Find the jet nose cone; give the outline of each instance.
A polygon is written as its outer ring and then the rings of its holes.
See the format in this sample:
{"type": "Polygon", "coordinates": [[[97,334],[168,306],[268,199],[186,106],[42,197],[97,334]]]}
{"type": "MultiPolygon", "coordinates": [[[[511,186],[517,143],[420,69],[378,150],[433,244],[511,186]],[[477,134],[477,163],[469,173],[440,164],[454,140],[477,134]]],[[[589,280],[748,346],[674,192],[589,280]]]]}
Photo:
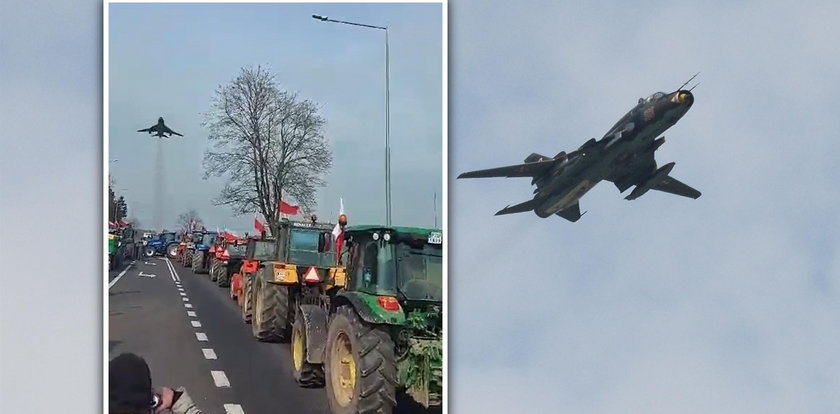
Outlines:
{"type": "Polygon", "coordinates": [[[694,100],[693,95],[689,90],[680,90],[673,93],[670,101],[677,104],[684,105],[690,107],[693,103],[694,100]]]}

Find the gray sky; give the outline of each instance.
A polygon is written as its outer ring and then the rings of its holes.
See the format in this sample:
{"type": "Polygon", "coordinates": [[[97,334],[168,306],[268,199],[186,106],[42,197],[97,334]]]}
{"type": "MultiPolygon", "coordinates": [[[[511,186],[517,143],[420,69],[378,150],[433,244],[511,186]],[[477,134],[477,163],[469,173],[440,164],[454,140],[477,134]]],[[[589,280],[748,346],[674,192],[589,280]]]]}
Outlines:
{"type": "Polygon", "coordinates": [[[120,160],[111,164],[117,190],[125,188],[131,216],[136,216],[145,225],[153,224],[155,142],[147,134],[134,131],[152,126],[161,115],[169,127],[186,136],[164,141],[165,207],[164,225],[174,226],[178,214],[195,207],[209,228],[227,226],[236,231],[253,231],[253,214],[235,217],[227,207],[211,205],[225,181],[214,178],[203,180],[202,158],[208,146],[208,130],[200,125],[217,86],[232,81],[244,66],[268,65],[283,88],[319,103],[327,123],[325,131],[333,149],[334,165],[318,197],[320,218],[333,221],[339,210],[339,197],[343,197],[347,214],[355,224],[384,222],[384,107],[384,35],[382,31],[314,20],[312,14],[326,15],[336,19],[389,27],[391,68],[391,136],[392,220],[394,224],[425,226],[434,225],[434,192],[438,193],[437,210],[440,225],[442,177],[442,108],[441,104],[442,62],[441,6],[436,4],[394,5],[314,4],[111,4],[110,9],[109,67],[110,75],[110,156],[120,160]]]}
{"type": "Polygon", "coordinates": [[[454,412],[706,413],[789,412],[827,413],[840,411],[840,289],[840,231],[837,156],[840,152],[837,75],[840,71],[840,28],[825,21],[840,12],[832,2],[678,2],[592,2],[583,5],[561,2],[456,1],[450,5],[450,254],[451,386],[454,412]],[[681,121],[665,133],[666,143],[656,154],[659,164],[676,161],[672,175],[704,192],[698,201],[653,191],[630,203],[609,183],[602,183],[581,199],[581,209],[590,211],[576,224],[557,218],[541,219],[532,213],[494,217],[496,210],[532,197],[528,179],[453,180],[464,171],[520,163],[531,151],[550,155],[575,149],[592,136],[598,138],[642,97],[657,91],[672,91],[699,70],[695,104],[681,121]]]}

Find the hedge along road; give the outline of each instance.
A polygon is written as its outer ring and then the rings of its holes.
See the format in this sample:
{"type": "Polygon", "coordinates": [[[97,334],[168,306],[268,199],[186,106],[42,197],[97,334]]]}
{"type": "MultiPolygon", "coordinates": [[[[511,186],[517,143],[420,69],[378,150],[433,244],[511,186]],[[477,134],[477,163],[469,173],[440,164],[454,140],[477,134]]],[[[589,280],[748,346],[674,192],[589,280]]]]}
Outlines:
{"type": "Polygon", "coordinates": [[[243,322],[236,302],[230,299],[228,289],[219,287],[204,274],[195,274],[173,262],[158,258],[138,261],[109,291],[109,353],[111,358],[122,352],[134,352],[146,358],[151,368],[155,385],[184,385],[198,405],[207,413],[329,413],[325,389],[301,389],[293,379],[289,344],[262,343],[253,338],[250,326],[243,322]]]}

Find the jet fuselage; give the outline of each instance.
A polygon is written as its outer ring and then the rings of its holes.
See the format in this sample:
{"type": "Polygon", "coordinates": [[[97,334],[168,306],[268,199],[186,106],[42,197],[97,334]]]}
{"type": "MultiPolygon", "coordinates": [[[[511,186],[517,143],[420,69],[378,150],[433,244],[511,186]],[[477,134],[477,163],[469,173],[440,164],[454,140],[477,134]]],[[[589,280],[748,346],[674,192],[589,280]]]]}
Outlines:
{"type": "Polygon", "coordinates": [[[560,162],[543,176],[533,178],[537,187],[535,199],[540,203],[534,208],[535,213],[542,218],[548,217],[578,203],[579,199],[600,182],[609,177],[612,172],[642,153],[655,150],[663,142],[655,139],[661,134],[676,123],[690,108],[693,103],[693,96],[689,90],[679,90],[669,94],[658,92],[645,99],[640,99],[638,104],[620,119],[600,140],[587,143],[567,159],[560,162]]]}

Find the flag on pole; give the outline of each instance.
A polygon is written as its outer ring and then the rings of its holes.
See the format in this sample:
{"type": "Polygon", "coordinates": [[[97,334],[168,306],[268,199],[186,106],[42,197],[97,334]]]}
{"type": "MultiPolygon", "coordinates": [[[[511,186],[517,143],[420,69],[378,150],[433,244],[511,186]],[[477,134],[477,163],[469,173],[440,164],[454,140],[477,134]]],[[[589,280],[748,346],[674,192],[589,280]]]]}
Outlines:
{"type": "Polygon", "coordinates": [[[298,214],[300,209],[300,205],[294,205],[290,204],[283,200],[281,200],[280,203],[279,209],[281,214],[294,215],[298,214]]]}
{"type": "Polygon", "coordinates": [[[261,234],[265,231],[265,227],[263,223],[259,220],[257,211],[256,213],[255,211],[254,222],[254,228],[261,234]]]}
{"type": "Polygon", "coordinates": [[[300,211],[300,205],[294,205],[285,201],[287,199],[287,195],[285,191],[281,191],[281,200],[278,206],[278,209],[281,215],[297,215],[300,211]]]}

